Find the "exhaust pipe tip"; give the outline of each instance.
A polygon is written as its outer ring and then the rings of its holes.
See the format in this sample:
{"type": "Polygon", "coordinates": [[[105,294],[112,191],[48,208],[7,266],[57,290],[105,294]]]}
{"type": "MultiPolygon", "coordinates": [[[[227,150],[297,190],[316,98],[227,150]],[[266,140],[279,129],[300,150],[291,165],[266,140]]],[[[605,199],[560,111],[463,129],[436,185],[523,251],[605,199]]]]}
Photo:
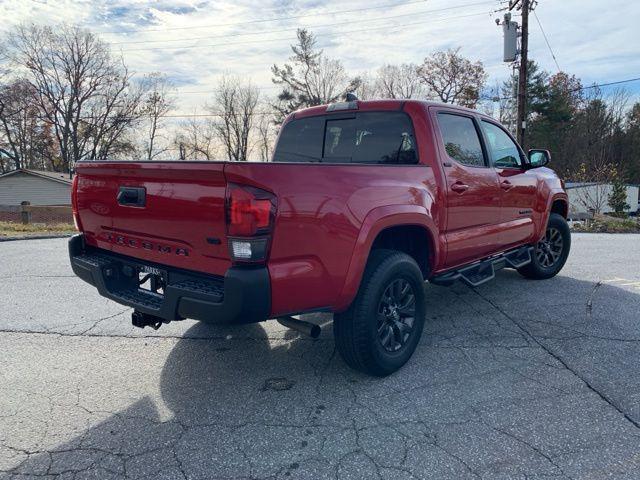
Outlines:
{"type": "Polygon", "coordinates": [[[317,325],[313,324],[312,325],[309,332],[309,336],[314,339],[316,339],[320,336],[321,332],[321,327],[317,325]]]}
{"type": "Polygon", "coordinates": [[[312,338],[312,339],[316,339],[320,336],[321,332],[321,326],[308,322],[294,318],[290,316],[282,317],[276,319],[280,324],[286,327],[304,334],[312,338]]]}

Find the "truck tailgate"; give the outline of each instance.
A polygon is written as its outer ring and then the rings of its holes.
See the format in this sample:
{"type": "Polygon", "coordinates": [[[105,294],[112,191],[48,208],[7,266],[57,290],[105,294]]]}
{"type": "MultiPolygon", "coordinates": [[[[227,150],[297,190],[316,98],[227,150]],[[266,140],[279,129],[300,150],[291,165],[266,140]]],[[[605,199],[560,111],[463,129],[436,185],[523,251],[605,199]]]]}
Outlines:
{"type": "Polygon", "coordinates": [[[89,244],[143,260],[181,268],[223,275],[230,265],[226,239],[224,206],[226,185],[223,162],[86,162],[77,165],[78,185],[78,212],[81,224],[89,244]]]}

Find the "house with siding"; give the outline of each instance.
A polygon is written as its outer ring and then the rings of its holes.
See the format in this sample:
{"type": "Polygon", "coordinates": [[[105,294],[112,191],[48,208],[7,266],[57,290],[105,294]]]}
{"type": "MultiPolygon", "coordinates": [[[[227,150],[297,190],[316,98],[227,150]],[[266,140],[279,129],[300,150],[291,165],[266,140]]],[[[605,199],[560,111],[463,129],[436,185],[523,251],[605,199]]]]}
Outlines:
{"type": "Polygon", "coordinates": [[[23,220],[23,211],[28,208],[30,221],[34,223],[72,223],[71,208],[71,193],[72,181],[67,174],[37,170],[19,169],[0,175],[0,221],[18,222],[23,220]],[[30,206],[22,207],[23,202],[29,202],[30,206]]]}
{"type": "Polygon", "coordinates": [[[71,202],[71,187],[72,181],[66,173],[21,169],[0,175],[0,205],[18,205],[27,200],[31,205],[48,206],[69,206],[71,202]]]}
{"type": "MultiPolygon", "coordinates": [[[[567,182],[565,185],[569,200],[569,218],[578,219],[585,216],[588,212],[585,204],[598,204],[600,207],[600,213],[608,214],[613,212],[613,208],[608,204],[608,199],[613,190],[613,185],[593,182],[567,182]]],[[[626,202],[629,206],[624,212],[633,215],[637,215],[640,210],[640,185],[626,185],[627,197],[626,202]]]]}

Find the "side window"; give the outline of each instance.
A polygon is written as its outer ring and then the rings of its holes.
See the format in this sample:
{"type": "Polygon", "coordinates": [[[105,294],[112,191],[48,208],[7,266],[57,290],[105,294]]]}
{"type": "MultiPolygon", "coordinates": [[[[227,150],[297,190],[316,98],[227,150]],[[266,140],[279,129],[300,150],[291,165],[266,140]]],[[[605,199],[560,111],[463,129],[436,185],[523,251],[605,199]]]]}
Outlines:
{"type": "Polygon", "coordinates": [[[443,113],[438,113],[438,121],[447,154],[453,159],[465,165],[486,167],[486,165],[479,137],[472,118],[453,114],[443,113]]]}
{"type": "Polygon", "coordinates": [[[517,168],[522,166],[522,161],[520,151],[517,146],[510,137],[503,129],[492,123],[482,120],[482,127],[487,143],[487,147],[492,164],[495,168],[517,168]]]}

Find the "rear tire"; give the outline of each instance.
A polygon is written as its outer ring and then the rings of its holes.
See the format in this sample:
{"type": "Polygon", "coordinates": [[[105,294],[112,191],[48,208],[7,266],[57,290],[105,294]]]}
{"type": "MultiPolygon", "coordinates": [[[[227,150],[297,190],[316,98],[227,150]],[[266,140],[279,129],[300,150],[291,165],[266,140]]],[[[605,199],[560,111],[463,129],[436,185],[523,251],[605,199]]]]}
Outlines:
{"type": "Polygon", "coordinates": [[[333,329],[337,349],[346,363],[352,368],[374,376],[386,376],[401,368],[409,359],[418,345],[425,321],[425,297],[423,276],[415,260],[405,253],[380,249],[371,253],[357,296],[348,310],[334,316],[333,329]]]}
{"type": "Polygon", "coordinates": [[[535,246],[531,263],[519,269],[518,272],[528,279],[547,279],[556,275],[563,267],[569,255],[571,243],[571,236],[569,227],[563,216],[551,212],[544,238],[535,246]]]}

